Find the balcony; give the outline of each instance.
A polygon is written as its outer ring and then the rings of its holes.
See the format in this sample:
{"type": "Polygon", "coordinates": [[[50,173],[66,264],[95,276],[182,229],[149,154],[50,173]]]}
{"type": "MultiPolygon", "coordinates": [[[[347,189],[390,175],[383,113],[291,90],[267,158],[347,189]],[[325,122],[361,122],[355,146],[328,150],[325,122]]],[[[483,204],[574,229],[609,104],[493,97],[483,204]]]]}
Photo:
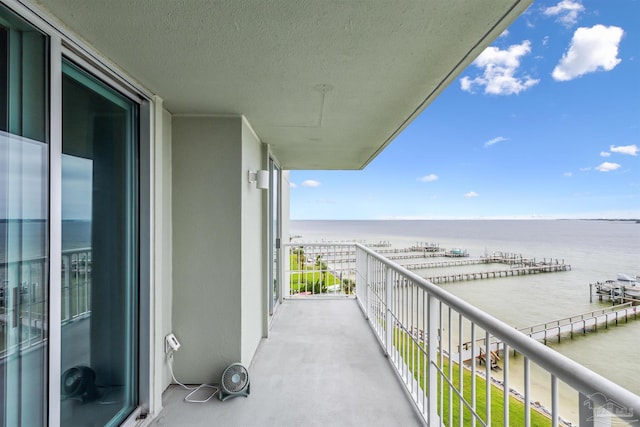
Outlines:
{"type": "Polygon", "coordinates": [[[170,387],[164,397],[165,409],[154,425],[186,424],[255,425],[512,425],[607,425],[618,423],[638,423],[640,397],[569,359],[358,243],[285,245],[285,299],[274,319],[270,338],[262,343],[251,368],[252,392],[250,398],[199,405],[184,403],[185,391],[176,386],[170,387]]]}
{"type": "MultiPolygon", "coordinates": [[[[240,397],[221,402],[216,398],[203,404],[187,403],[182,400],[189,392],[173,384],[163,395],[163,410],[153,426],[258,426],[319,426],[348,425],[359,426],[392,425],[413,426],[422,424],[421,418],[407,397],[400,382],[395,376],[355,300],[343,297],[339,299],[287,300],[280,306],[272,325],[269,338],[263,341],[250,367],[251,393],[248,398],[240,397]]],[[[206,389],[198,397],[206,396],[210,391],[206,389]]]]}

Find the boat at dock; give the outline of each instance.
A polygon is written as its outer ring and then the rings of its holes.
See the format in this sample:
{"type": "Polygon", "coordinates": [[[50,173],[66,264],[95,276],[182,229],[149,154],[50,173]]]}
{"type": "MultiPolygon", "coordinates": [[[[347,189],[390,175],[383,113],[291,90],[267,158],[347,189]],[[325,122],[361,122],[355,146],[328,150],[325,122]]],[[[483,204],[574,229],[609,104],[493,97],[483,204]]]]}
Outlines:
{"type": "Polygon", "coordinates": [[[458,248],[454,248],[447,251],[444,255],[447,257],[468,257],[469,255],[468,251],[465,249],[458,248]]]}
{"type": "Polygon", "coordinates": [[[617,274],[616,282],[619,286],[623,295],[627,297],[636,298],[640,298],[640,282],[638,276],[632,276],[627,274],[621,273],[617,274]]]}
{"type": "Polygon", "coordinates": [[[623,273],[618,273],[615,280],[607,280],[603,282],[597,282],[595,285],[596,293],[600,295],[605,295],[611,298],[622,296],[640,299],[640,278],[637,276],[633,276],[623,273]]]}

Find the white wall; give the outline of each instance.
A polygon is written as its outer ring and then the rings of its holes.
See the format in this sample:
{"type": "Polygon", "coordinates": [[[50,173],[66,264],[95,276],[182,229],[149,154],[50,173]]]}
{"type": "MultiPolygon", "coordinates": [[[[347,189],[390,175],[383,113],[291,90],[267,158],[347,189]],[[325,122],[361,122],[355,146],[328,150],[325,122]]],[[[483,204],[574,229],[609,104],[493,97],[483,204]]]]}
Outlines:
{"type": "Polygon", "coordinates": [[[183,346],[175,357],[175,372],[180,382],[193,383],[218,382],[224,367],[240,358],[241,324],[240,320],[241,300],[241,190],[240,171],[242,163],[241,118],[191,117],[174,117],[172,143],[173,175],[173,321],[175,333],[183,346]]]}
{"type": "MultiPolygon", "coordinates": [[[[291,189],[290,184],[290,173],[287,169],[282,171],[281,192],[281,229],[282,244],[289,243],[290,231],[290,193],[291,189]]],[[[282,277],[282,287],[283,297],[288,296],[289,290],[289,277],[283,272],[290,270],[289,248],[285,247],[281,248],[282,269],[280,277],[282,277]]]]}
{"type": "MultiPolygon", "coordinates": [[[[267,255],[264,251],[265,243],[268,239],[268,230],[265,226],[266,207],[268,202],[268,191],[256,188],[256,183],[249,183],[246,175],[241,185],[242,191],[242,295],[241,321],[242,329],[241,354],[241,362],[248,366],[263,335],[263,319],[266,315],[267,287],[268,282],[267,255]]],[[[241,172],[246,173],[250,170],[265,169],[262,145],[247,121],[243,119],[242,128],[242,163],[241,172]]]]}
{"type": "Polygon", "coordinates": [[[172,188],[171,127],[171,114],[162,108],[162,99],[155,98],[155,131],[154,160],[155,176],[154,187],[155,215],[154,219],[155,231],[154,241],[155,245],[154,285],[152,294],[155,323],[151,325],[151,330],[154,335],[154,376],[152,396],[155,403],[160,407],[162,391],[171,383],[170,373],[166,363],[164,348],[164,337],[172,331],[172,226],[171,222],[172,206],[172,188]]]}
{"type": "Polygon", "coordinates": [[[173,330],[183,346],[175,355],[175,373],[180,381],[189,383],[218,382],[223,369],[234,361],[249,364],[261,338],[266,284],[265,255],[262,250],[266,234],[262,216],[266,214],[265,193],[248,182],[248,171],[264,168],[262,157],[262,144],[242,117],[174,117],[172,122],[173,226],[173,330]]]}

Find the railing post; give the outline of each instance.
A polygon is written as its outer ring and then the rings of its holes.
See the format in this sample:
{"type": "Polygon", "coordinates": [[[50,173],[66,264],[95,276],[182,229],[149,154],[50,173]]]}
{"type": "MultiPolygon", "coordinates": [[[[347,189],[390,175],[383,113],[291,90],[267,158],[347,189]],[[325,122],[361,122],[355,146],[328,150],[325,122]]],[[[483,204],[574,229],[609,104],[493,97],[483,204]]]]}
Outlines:
{"type": "Polygon", "coordinates": [[[369,255],[365,254],[366,265],[365,284],[365,292],[366,314],[366,319],[369,320],[370,318],[370,289],[371,263],[371,259],[369,255]]]}
{"type": "Polygon", "coordinates": [[[385,353],[388,357],[389,354],[389,349],[393,347],[393,337],[394,329],[392,312],[393,298],[392,273],[392,269],[387,267],[386,269],[385,292],[385,315],[386,313],[385,321],[386,339],[385,346],[386,344],[385,353]]]}
{"type": "Polygon", "coordinates": [[[579,427],[594,427],[594,413],[595,405],[588,396],[584,395],[583,393],[579,393],[579,427]]]}
{"type": "Polygon", "coordinates": [[[62,284],[62,297],[64,304],[64,309],[63,313],[62,320],[71,320],[71,255],[67,254],[62,254],[62,259],[64,274],[64,280],[62,284]]]}
{"type": "Polygon", "coordinates": [[[437,310],[438,306],[437,301],[430,293],[427,297],[427,306],[428,310],[427,315],[428,323],[427,327],[428,331],[427,360],[428,358],[428,403],[427,401],[428,408],[427,417],[428,425],[438,425],[439,422],[437,413],[438,409],[438,400],[437,396],[438,384],[437,376],[438,372],[436,364],[437,362],[437,336],[438,332],[437,317],[437,310]]]}

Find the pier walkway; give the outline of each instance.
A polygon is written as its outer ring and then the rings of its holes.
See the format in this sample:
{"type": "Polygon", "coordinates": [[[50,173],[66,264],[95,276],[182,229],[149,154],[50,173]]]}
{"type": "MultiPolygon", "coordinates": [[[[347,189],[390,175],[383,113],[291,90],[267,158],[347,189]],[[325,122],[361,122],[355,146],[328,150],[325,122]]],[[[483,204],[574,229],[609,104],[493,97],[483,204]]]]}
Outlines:
{"type": "MultiPolygon", "coordinates": [[[[575,333],[597,332],[598,327],[608,328],[609,324],[618,325],[622,320],[626,323],[630,320],[635,320],[640,312],[640,308],[632,305],[632,303],[625,303],[610,307],[549,321],[518,329],[522,333],[545,344],[552,339],[561,342],[561,337],[570,337],[572,340],[575,333]]],[[[477,339],[473,354],[478,359],[485,351],[485,339],[477,339]]],[[[462,355],[464,361],[469,361],[471,357],[471,341],[462,344],[462,355]]],[[[501,341],[496,339],[491,341],[489,347],[491,352],[503,351],[503,345],[501,341]]],[[[459,356],[457,353],[451,356],[456,360],[459,356]]]]}
{"type": "Polygon", "coordinates": [[[546,273],[565,271],[571,270],[571,266],[567,264],[547,264],[528,267],[519,267],[502,270],[482,272],[460,273],[448,275],[424,277],[427,280],[435,284],[455,282],[470,280],[475,280],[499,278],[524,275],[546,273]]]}
{"type": "Polygon", "coordinates": [[[425,252],[421,253],[410,253],[391,255],[384,255],[389,260],[396,260],[411,259],[428,258],[445,257],[444,252],[425,252]]]}
{"type": "Polygon", "coordinates": [[[524,258],[521,256],[510,256],[492,255],[478,258],[468,258],[453,260],[444,260],[440,261],[409,264],[403,264],[404,267],[411,270],[437,268],[455,267],[460,266],[486,264],[502,264],[521,267],[535,267],[553,265],[564,265],[564,260],[553,259],[540,261],[532,258],[524,258]]]}

